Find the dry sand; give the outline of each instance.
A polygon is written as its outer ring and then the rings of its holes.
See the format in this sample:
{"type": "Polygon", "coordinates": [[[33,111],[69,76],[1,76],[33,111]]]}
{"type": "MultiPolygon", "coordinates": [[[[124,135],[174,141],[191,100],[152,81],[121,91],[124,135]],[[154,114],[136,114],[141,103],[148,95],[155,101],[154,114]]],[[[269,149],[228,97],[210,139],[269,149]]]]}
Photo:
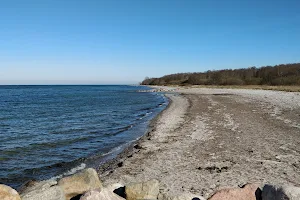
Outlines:
{"type": "MultiPolygon", "coordinates": [[[[220,188],[241,186],[249,182],[280,184],[291,184],[300,187],[300,93],[291,93],[275,91],[236,89],[182,88],[174,92],[166,95],[170,98],[171,103],[167,109],[161,113],[153,123],[152,130],[133,148],[128,150],[119,157],[119,161],[115,161],[116,167],[112,167],[110,162],[99,171],[101,179],[107,184],[119,182],[125,184],[132,182],[145,181],[156,177],[161,183],[162,192],[176,195],[185,192],[189,192],[207,197],[220,188]]],[[[163,89],[175,89],[166,87],[163,89]]]]}

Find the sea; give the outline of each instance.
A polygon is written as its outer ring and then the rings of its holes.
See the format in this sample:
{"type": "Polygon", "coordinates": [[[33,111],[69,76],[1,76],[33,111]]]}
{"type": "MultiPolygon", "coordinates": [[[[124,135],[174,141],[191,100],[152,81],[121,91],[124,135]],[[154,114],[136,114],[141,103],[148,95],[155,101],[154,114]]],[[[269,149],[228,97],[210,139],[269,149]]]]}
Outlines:
{"type": "Polygon", "coordinates": [[[52,86],[43,85],[41,86],[0,86],[0,183],[16,188],[31,180],[43,180],[60,177],[71,174],[88,167],[97,167],[113,157],[146,133],[150,121],[167,106],[168,100],[163,94],[152,92],[138,92],[142,90],[149,90],[150,88],[143,86],[111,85],[58,85],[52,86]]]}

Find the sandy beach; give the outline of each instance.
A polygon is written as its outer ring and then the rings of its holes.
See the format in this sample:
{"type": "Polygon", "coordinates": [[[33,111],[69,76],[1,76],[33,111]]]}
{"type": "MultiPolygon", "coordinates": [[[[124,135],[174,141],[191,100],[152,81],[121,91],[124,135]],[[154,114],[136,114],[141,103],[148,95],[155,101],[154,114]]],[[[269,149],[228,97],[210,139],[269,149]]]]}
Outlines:
{"type": "MultiPolygon", "coordinates": [[[[152,123],[148,133],[133,147],[122,154],[115,160],[103,166],[99,171],[100,178],[105,185],[118,182],[126,185],[131,182],[144,181],[154,178],[161,182],[161,193],[172,195],[188,192],[208,197],[216,190],[224,188],[241,186],[247,183],[263,183],[300,185],[300,93],[290,93],[277,91],[233,89],[185,88],[177,88],[175,92],[165,93],[170,100],[170,105],[152,123]]],[[[164,87],[163,90],[174,90],[174,88],[164,87]]]]}

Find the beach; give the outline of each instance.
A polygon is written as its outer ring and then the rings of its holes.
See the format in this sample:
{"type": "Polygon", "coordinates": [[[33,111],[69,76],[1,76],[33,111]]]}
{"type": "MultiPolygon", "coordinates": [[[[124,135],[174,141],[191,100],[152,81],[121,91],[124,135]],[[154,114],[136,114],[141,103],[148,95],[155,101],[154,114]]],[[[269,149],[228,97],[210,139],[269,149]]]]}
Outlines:
{"type": "Polygon", "coordinates": [[[160,192],[173,196],[186,192],[200,195],[206,198],[219,189],[231,187],[238,187],[248,183],[260,183],[285,184],[300,186],[300,139],[300,93],[292,93],[276,91],[241,89],[222,89],[177,87],[153,87],[165,92],[170,101],[169,105],[150,125],[148,133],[137,142],[113,160],[100,167],[98,173],[105,186],[114,183],[128,184],[132,182],[140,182],[155,179],[160,181],[160,192]]]}

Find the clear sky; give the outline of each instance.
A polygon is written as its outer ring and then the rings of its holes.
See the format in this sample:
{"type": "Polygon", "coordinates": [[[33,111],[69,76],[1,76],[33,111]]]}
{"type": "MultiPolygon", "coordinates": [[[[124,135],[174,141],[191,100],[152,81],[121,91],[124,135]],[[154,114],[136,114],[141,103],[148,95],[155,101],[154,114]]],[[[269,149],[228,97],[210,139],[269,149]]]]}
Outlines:
{"type": "Polygon", "coordinates": [[[300,0],[104,0],[0,0],[0,84],[79,84],[136,83],[143,80],[145,76],[156,77],[171,73],[186,72],[196,72],[226,68],[237,68],[299,62],[300,58],[300,0]]]}

